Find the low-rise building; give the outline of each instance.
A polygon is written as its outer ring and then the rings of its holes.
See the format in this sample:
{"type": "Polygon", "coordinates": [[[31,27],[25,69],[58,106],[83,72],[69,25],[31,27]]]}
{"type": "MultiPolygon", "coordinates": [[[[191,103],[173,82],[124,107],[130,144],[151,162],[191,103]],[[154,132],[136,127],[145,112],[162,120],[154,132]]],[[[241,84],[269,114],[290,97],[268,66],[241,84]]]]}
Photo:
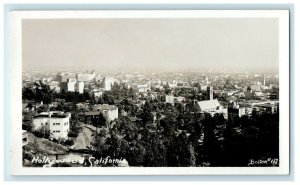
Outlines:
{"type": "Polygon", "coordinates": [[[261,85],[259,84],[253,84],[255,85],[251,85],[251,90],[253,91],[260,92],[261,90],[261,85]]]}
{"type": "Polygon", "coordinates": [[[172,95],[166,95],[166,101],[165,99],[166,103],[170,103],[170,104],[174,105],[174,96],[172,95]]]}
{"type": "Polygon", "coordinates": [[[51,90],[54,90],[56,92],[60,92],[61,88],[60,87],[60,83],[57,81],[51,81],[49,85],[51,90]]]}
{"type": "Polygon", "coordinates": [[[109,123],[110,122],[118,118],[118,107],[114,106],[115,105],[101,104],[97,104],[93,106],[95,111],[100,111],[106,119],[109,123]]]}
{"type": "Polygon", "coordinates": [[[175,97],[174,96],[174,101],[178,103],[181,103],[185,101],[185,97],[179,96],[175,97]]]}
{"type": "Polygon", "coordinates": [[[256,109],[261,111],[261,112],[270,114],[274,114],[278,112],[278,105],[274,103],[264,103],[262,104],[258,104],[254,106],[256,109]]]}
{"type": "Polygon", "coordinates": [[[70,121],[71,113],[66,113],[58,111],[51,111],[49,112],[43,112],[33,118],[33,123],[35,131],[36,130],[40,130],[45,133],[50,133],[50,139],[52,139],[63,140],[68,139],[68,134],[70,126],[70,121]]]}
{"type": "Polygon", "coordinates": [[[48,78],[43,78],[41,79],[42,83],[47,84],[51,82],[52,81],[52,77],[46,77],[48,78]]]}
{"type": "Polygon", "coordinates": [[[224,117],[227,118],[227,109],[224,109],[220,103],[219,103],[217,99],[212,99],[214,100],[195,101],[194,102],[194,109],[195,113],[206,114],[211,114],[209,115],[214,116],[216,114],[223,114],[224,117]]]}

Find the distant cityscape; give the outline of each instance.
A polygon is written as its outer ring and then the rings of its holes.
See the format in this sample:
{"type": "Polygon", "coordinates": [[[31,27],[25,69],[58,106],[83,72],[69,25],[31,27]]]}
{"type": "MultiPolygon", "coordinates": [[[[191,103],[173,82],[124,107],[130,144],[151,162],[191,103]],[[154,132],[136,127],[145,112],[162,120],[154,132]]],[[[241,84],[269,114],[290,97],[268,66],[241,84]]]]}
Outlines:
{"type": "Polygon", "coordinates": [[[279,166],[279,79],[277,74],[263,73],[216,73],[212,72],[202,73],[191,72],[187,73],[168,72],[154,73],[129,72],[115,73],[97,73],[93,70],[82,72],[60,72],[46,73],[37,71],[33,72],[23,72],[22,106],[23,124],[23,166],[42,167],[46,165],[53,167],[68,167],[95,166],[99,167],[114,166],[176,167],[189,166],[207,167],[218,166],[279,166]],[[264,160],[270,162],[262,163],[251,163],[256,160],[264,160]],[[67,162],[72,160],[79,161],[73,163],[67,162]],[[50,164],[51,160],[57,160],[50,164]]]}

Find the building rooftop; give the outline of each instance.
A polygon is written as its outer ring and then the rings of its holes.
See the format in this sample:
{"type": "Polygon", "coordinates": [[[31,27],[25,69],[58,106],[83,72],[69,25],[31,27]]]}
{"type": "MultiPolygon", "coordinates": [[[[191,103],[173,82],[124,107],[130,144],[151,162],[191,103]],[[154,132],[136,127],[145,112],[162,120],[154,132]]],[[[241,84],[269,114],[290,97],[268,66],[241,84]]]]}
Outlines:
{"type": "Polygon", "coordinates": [[[220,104],[217,99],[213,99],[215,100],[211,100],[199,101],[197,103],[201,110],[215,109],[220,106],[220,104]]]}
{"type": "Polygon", "coordinates": [[[117,110],[117,107],[113,105],[103,104],[96,104],[98,105],[94,105],[94,108],[101,110],[117,110]]]}
{"type": "Polygon", "coordinates": [[[55,118],[65,118],[69,116],[70,114],[71,113],[67,113],[56,111],[52,111],[50,112],[43,112],[39,114],[36,116],[33,117],[36,118],[44,118],[48,117],[55,118]]]}
{"type": "Polygon", "coordinates": [[[132,116],[128,116],[127,118],[132,122],[139,121],[142,119],[132,116]]]}
{"type": "Polygon", "coordinates": [[[86,115],[84,116],[96,116],[100,115],[100,111],[91,111],[83,113],[86,115]]]}

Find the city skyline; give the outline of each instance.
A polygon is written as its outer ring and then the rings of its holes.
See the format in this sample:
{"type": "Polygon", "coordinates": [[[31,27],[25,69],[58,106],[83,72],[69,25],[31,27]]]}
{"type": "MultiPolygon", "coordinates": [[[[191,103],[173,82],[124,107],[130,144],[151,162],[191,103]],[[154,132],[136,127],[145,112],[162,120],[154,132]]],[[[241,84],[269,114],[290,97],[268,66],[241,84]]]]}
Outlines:
{"type": "Polygon", "coordinates": [[[225,69],[232,72],[238,70],[265,72],[278,72],[278,20],[271,18],[255,18],[247,19],[243,18],[221,19],[216,19],[102,19],[77,19],[69,20],[65,19],[31,20],[24,20],[22,29],[23,49],[23,71],[74,71],[92,69],[99,71],[155,71],[159,72],[178,71],[185,71],[189,72],[210,70],[221,71],[225,69]]]}

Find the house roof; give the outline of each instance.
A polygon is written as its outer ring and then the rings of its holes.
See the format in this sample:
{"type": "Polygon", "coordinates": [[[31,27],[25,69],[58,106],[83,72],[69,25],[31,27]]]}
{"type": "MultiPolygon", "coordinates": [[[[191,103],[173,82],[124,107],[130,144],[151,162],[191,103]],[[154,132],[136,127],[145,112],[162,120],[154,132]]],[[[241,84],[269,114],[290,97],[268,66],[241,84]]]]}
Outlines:
{"type": "Polygon", "coordinates": [[[71,115],[70,114],[70,113],[59,112],[55,111],[50,111],[52,112],[43,112],[33,117],[37,119],[38,118],[48,118],[46,117],[55,118],[65,118],[71,115]],[[50,113],[50,117],[49,115],[50,113]]]}
{"type": "Polygon", "coordinates": [[[136,117],[130,116],[126,117],[132,122],[138,121],[142,120],[136,117]]]}
{"type": "Polygon", "coordinates": [[[86,117],[87,116],[93,116],[100,115],[100,111],[89,111],[91,112],[86,112],[84,113],[86,117]]]}
{"type": "Polygon", "coordinates": [[[202,111],[204,110],[215,109],[220,106],[220,104],[217,99],[213,99],[215,100],[211,100],[199,101],[197,103],[198,105],[202,111]]]}
{"type": "Polygon", "coordinates": [[[94,107],[101,110],[115,110],[118,108],[116,106],[112,105],[104,104],[100,104],[102,105],[95,105],[94,107]]]}

